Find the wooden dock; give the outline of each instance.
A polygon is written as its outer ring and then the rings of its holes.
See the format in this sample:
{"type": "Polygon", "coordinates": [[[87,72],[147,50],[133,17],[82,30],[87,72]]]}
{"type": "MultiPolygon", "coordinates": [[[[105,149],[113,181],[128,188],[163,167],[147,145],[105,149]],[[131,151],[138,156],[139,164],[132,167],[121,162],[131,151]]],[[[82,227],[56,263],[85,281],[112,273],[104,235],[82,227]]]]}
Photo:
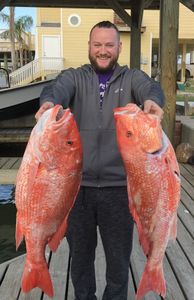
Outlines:
{"type": "MultiPolygon", "coordinates": [[[[166,250],[164,261],[164,271],[167,287],[167,291],[165,300],[194,300],[194,167],[186,164],[180,165],[182,183],[181,196],[181,202],[178,211],[178,232],[176,242],[170,242],[166,250]]],[[[21,290],[20,284],[25,256],[23,255],[0,265],[0,300],[48,300],[51,299],[38,288],[25,295],[21,290]]],[[[69,285],[67,285],[69,273],[68,263],[69,251],[66,239],[64,239],[61,244],[56,253],[52,254],[49,250],[45,251],[53,283],[55,295],[53,300],[74,300],[73,288],[70,277],[69,285]]],[[[134,241],[129,272],[129,283],[128,300],[134,300],[137,287],[145,265],[146,259],[139,244],[136,229],[134,230],[134,241]]],[[[97,296],[98,300],[102,300],[102,295],[105,284],[105,261],[104,254],[101,242],[99,237],[99,241],[96,253],[96,266],[97,296]]],[[[0,167],[2,171],[9,170],[14,170],[14,175],[22,159],[14,158],[10,159],[0,158],[0,167]]],[[[144,300],[160,300],[163,298],[150,291],[144,298],[144,300]]],[[[15,175],[13,176],[11,180],[13,180],[15,175]]]]}
{"type": "Polygon", "coordinates": [[[30,128],[1,128],[0,131],[0,143],[26,143],[28,140],[32,129],[30,128]]]}
{"type": "Polygon", "coordinates": [[[14,184],[15,182],[18,169],[21,163],[22,158],[20,157],[0,157],[0,184],[14,184]]]}

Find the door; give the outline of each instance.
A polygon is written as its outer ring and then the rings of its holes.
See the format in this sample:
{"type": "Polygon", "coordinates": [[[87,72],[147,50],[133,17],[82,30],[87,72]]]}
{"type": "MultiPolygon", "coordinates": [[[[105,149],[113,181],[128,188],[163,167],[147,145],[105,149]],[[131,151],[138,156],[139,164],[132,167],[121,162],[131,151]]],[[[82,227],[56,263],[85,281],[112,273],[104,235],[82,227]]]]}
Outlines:
{"type": "Polygon", "coordinates": [[[60,71],[63,67],[61,65],[61,60],[60,41],[60,36],[43,36],[43,48],[42,46],[43,52],[43,58],[41,68],[45,71],[51,73],[56,71],[56,72],[60,71]]]}
{"type": "Polygon", "coordinates": [[[43,57],[59,57],[61,56],[60,45],[60,36],[43,36],[43,57]]]}

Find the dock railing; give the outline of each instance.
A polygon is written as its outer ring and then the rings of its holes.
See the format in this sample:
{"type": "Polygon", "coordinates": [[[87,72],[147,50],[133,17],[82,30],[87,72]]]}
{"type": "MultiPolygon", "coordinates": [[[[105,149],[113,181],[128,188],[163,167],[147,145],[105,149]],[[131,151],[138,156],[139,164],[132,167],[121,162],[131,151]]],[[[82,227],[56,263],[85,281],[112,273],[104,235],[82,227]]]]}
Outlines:
{"type": "Polygon", "coordinates": [[[64,69],[64,58],[52,57],[42,57],[34,60],[22,67],[15,71],[11,73],[10,74],[10,87],[14,87],[22,85],[27,84],[36,80],[39,78],[43,78],[47,75],[54,73],[59,73],[60,71],[64,69]]]}

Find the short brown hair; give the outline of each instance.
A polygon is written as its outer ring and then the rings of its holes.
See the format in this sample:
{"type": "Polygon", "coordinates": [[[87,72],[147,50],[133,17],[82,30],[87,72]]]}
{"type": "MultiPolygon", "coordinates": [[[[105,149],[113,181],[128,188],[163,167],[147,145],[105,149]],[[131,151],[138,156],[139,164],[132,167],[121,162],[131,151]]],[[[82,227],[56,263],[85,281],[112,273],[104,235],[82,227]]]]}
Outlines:
{"type": "Polygon", "coordinates": [[[90,31],[89,37],[91,37],[91,34],[95,27],[96,28],[111,28],[115,29],[115,32],[116,30],[118,36],[118,40],[120,40],[120,34],[118,28],[117,29],[116,25],[109,21],[102,21],[94,25],[90,31]]]}

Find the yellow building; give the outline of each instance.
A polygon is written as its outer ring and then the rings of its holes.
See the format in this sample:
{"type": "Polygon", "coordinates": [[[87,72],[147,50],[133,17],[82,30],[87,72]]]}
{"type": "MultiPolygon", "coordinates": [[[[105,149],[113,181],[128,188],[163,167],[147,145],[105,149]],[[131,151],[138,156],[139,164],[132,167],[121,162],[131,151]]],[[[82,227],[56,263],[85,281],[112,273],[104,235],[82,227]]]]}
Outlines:
{"type": "MultiPolygon", "coordinates": [[[[126,64],[130,66],[130,28],[118,21],[113,11],[109,9],[96,9],[44,8],[37,8],[36,49],[36,58],[40,58],[44,57],[49,58],[64,58],[64,68],[77,67],[88,62],[88,37],[91,27],[96,23],[103,20],[109,20],[115,23],[118,27],[121,33],[121,40],[123,45],[123,49],[119,59],[121,65],[126,64]]],[[[159,11],[144,10],[142,29],[141,50],[141,69],[151,76],[153,64],[157,65],[158,57],[159,31],[159,11]]],[[[180,3],[179,24],[179,54],[183,56],[182,63],[185,62],[186,53],[191,53],[191,58],[193,57],[194,51],[194,34],[193,30],[194,26],[194,13],[180,3]]]]}

